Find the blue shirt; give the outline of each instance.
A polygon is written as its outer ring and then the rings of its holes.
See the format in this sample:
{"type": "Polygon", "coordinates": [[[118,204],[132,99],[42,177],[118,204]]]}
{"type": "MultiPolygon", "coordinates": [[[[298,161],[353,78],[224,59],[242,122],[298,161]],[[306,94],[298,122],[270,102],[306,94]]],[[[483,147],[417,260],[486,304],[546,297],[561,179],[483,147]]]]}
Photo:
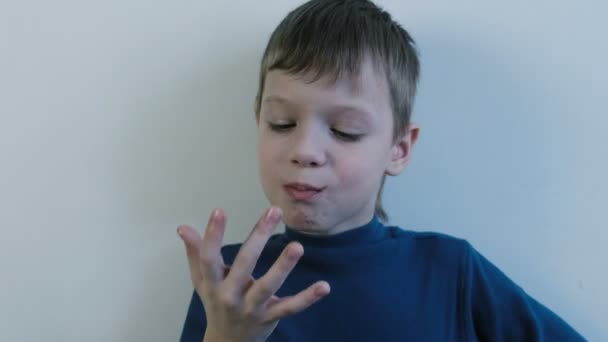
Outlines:
{"type": "MultiPolygon", "coordinates": [[[[289,227],[281,234],[273,235],[264,249],[253,274],[256,279],[264,275],[290,241],[300,241],[305,253],[276,295],[280,297],[296,294],[318,280],[327,280],[331,287],[331,293],[299,314],[282,319],[267,341],[332,341],[580,341],[584,339],[566,323],[550,310],[532,298],[464,240],[437,233],[418,233],[384,225],[375,217],[368,224],[339,234],[327,237],[305,235],[289,227]]],[[[199,296],[194,291],[181,336],[181,342],[202,342],[206,325],[205,313],[199,296]]],[[[232,264],[241,244],[223,246],[222,253],[226,264],[232,264]]]]}

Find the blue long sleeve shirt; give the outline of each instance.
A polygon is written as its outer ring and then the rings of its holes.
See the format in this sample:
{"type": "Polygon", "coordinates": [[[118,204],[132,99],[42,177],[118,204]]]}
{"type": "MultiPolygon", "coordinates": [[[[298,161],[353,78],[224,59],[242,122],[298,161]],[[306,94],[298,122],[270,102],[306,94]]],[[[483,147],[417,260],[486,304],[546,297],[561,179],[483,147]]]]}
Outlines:
{"type": "MultiPolygon", "coordinates": [[[[375,216],[369,224],[339,234],[327,237],[305,235],[289,227],[281,234],[273,235],[263,251],[253,273],[256,279],[265,274],[289,242],[298,240],[304,247],[304,254],[276,295],[280,297],[296,294],[318,280],[327,280],[331,287],[331,293],[301,313],[282,319],[267,340],[271,342],[288,341],[479,341],[583,341],[583,337],[550,310],[532,298],[464,240],[437,233],[420,233],[383,225],[375,216]]],[[[206,323],[204,308],[199,296],[194,291],[181,336],[181,342],[199,342],[203,339],[206,323]]],[[[225,262],[231,265],[237,254],[241,244],[227,245],[222,250],[225,262]]]]}

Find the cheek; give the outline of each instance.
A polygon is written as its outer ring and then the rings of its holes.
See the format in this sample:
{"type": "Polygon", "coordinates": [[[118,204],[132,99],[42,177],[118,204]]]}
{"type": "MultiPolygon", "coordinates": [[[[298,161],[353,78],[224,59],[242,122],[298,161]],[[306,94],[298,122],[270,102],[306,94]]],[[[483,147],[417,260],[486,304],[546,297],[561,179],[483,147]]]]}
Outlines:
{"type": "Polygon", "coordinates": [[[276,170],[277,161],[280,153],[276,145],[272,143],[270,139],[261,138],[259,141],[258,160],[259,165],[260,173],[262,180],[266,180],[274,178],[273,174],[276,170]]]}
{"type": "Polygon", "coordinates": [[[280,139],[275,139],[277,138],[265,133],[259,138],[259,147],[260,157],[266,159],[271,159],[275,158],[280,152],[281,143],[280,139]]]}
{"type": "Polygon", "coordinates": [[[361,151],[361,153],[348,153],[349,157],[342,160],[338,165],[337,173],[341,184],[346,187],[361,189],[365,187],[365,191],[374,191],[377,189],[373,189],[382,177],[384,173],[386,161],[384,154],[378,153],[378,149],[370,151],[361,151]]]}
{"type": "Polygon", "coordinates": [[[363,161],[357,158],[349,158],[344,160],[338,165],[337,174],[338,178],[343,185],[350,187],[360,187],[365,183],[367,183],[371,175],[373,168],[370,168],[369,162],[363,161]]]}

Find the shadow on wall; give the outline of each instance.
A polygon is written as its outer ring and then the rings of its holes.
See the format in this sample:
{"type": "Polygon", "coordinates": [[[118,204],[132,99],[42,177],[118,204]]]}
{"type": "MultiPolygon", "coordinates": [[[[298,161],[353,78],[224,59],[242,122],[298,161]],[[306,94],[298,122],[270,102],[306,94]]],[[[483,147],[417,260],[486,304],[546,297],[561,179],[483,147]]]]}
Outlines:
{"type": "Polygon", "coordinates": [[[125,323],[126,339],[131,341],[176,340],[181,332],[192,290],[183,245],[175,233],[177,226],[183,223],[193,225],[202,232],[212,209],[216,207],[226,208],[229,219],[229,227],[241,229],[228,231],[224,243],[239,240],[251,218],[260,215],[263,204],[263,195],[257,185],[256,133],[253,108],[257,79],[259,52],[247,50],[237,54],[226,54],[229,58],[213,61],[201,61],[199,65],[186,66],[178,79],[156,80],[160,85],[157,96],[144,95],[142,102],[134,104],[137,121],[133,123],[133,135],[127,146],[130,150],[126,173],[130,189],[129,210],[142,220],[132,227],[139,236],[156,236],[155,241],[163,241],[160,245],[139,246],[146,257],[140,262],[144,269],[134,270],[140,278],[142,286],[132,299],[131,321],[125,323]],[[168,325],[174,328],[167,332],[168,325]]]}

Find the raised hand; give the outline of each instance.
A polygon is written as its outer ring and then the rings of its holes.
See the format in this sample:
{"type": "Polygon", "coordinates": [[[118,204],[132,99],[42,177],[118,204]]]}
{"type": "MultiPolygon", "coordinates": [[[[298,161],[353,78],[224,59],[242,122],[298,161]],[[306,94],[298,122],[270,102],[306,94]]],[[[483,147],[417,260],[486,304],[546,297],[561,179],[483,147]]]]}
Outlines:
{"type": "Polygon", "coordinates": [[[258,279],[252,278],[252,273],[263,248],[281,220],[281,209],[274,207],[266,211],[265,215],[259,220],[240,249],[232,265],[226,266],[220,252],[226,224],[226,216],[221,209],[214,209],[202,239],[194,228],[187,226],[181,226],[176,230],[184,242],[190,267],[192,283],[203,303],[207,322],[204,341],[240,342],[263,341],[272,333],[281,318],[297,313],[309,307],[330,292],[329,284],[324,281],[319,281],[293,296],[280,298],[275,295],[304,252],[302,246],[295,241],[286,246],[279,257],[265,275],[258,279]]]}

